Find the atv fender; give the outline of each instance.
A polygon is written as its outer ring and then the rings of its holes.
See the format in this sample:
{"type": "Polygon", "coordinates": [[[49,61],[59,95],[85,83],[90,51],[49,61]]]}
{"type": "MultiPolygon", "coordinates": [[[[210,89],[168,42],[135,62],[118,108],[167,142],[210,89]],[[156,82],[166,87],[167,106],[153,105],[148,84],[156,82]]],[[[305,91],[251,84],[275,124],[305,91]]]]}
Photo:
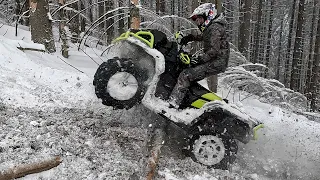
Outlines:
{"type": "Polygon", "coordinates": [[[210,129],[214,128],[216,132],[222,134],[227,132],[229,134],[234,138],[246,144],[253,138],[254,132],[254,127],[259,123],[251,117],[245,114],[234,107],[228,105],[223,102],[214,102],[210,103],[206,103],[209,105],[204,106],[205,109],[203,114],[193,122],[192,126],[193,132],[195,128],[196,129],[210,129]]]}

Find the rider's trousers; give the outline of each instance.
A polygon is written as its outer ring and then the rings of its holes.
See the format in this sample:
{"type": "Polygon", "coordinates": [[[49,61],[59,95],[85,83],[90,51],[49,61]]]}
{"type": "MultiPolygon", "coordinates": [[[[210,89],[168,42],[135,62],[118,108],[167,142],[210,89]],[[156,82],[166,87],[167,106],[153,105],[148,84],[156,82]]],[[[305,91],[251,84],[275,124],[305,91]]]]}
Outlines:
{"type": "Polygon", "coordinates": [[[184,98],[187,92],[191,82],[198,81],[210,76],[215,75],[221,72],[221,70],[216,70],[213,68],[208,68],[208,64],[203,64],[198,66],[191,68],[186,69],[181,72],[179,76],[176,84],[170,96],[170,101],[171,103],[176,105],[180,105],[184,98]]]}

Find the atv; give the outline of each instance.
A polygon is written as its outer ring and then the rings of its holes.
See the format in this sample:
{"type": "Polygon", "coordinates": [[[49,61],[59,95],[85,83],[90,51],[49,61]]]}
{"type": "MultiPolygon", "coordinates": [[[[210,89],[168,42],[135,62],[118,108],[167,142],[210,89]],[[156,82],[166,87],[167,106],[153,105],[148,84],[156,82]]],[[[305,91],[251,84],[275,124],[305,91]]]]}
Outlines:
{"type": "Polygon", "coordinates": [[[185,97],[182,103],[178,109],[170,107],[168,100],[170,94],[174,87],[180,72],[185,68],[190,67],[190,58],[187,52],[175,41],[169,41],[167,37],[163,32],[153,29],[147,30],[131,30],[123,34],[114,40],[107,53],[107,60],[100,65],[95,74],[93,83],[95,87],[95,93],[97,97],[101,99],[103,104],[107,106],[111,106],[116,109],[129,109],[136,105],[141,104],[153,111],[164,117],[175,124],[188,134],[186,149],[189,155],[194,161],[210,167],[222,169],[227,169],[229,165],[235,161],[238,148],[237,142],[248,143],[255,135],[257,130],[263,126],[261,123],[249,116],[236,106],[227,102],[216,94],[208,90],[196,82],[191,84],[185,97]]]}

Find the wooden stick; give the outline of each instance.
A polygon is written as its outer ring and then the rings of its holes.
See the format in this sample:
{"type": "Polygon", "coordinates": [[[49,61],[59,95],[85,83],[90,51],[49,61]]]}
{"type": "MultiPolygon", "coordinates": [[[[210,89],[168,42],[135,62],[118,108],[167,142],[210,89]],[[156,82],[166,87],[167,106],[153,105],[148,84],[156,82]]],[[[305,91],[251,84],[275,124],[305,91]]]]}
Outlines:
{"type": "Polygon", "coordinates": [[[152,180],[154,177],[156,172],[157,164],[159,160],[160,152],[161,147],[162,147],[165,134],[163,130],[164,129],[155,129],[153,142],[152,143],[151,156],[148,161],[148,166],[149,170],[147,174],[147,180],[152,180]]]}
{"type": "Polygon", "coordinates": [[[53,168],[59,165],[62,161],[60,157],[55,157],[55,158],[38,163],[27,164],[25,165],[15,166],[15,167],[0,173],[0,180],[9,180],[26,176],[27,175],[42,172],[53,168]]]}
{"type": "Polygon", "coordinates": [[[45,50],[32,48],[27,48],[17,47],[19,50],[24,51],[29,50],[30,51],[34,51],[45,52],[45,50]]]}

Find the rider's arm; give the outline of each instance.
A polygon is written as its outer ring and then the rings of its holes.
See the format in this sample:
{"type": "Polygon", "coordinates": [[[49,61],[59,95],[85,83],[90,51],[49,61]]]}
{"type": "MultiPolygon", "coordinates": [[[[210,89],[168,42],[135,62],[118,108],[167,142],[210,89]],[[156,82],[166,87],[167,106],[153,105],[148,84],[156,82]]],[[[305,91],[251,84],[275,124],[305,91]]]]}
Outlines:
{"type": "Polygon", "coordinates": [[[217,24],[216,24],[212,26],[211,25],[211,29],[208,29],[210,39],[204,39],[204,41],[208,41],[209,42],[205,43],[207,45],[208,49],[202,56],[200,59],[203,63],[214,59],[216,58],[220,51],[221,37],[221,32],[223,27],[217,24]]]}
{"type": "Polygon", "coordinates": [[[196,34],[198,35],[194,35],[194,37],[193,41],[203,41],[203,37],[202,34],[196,34]]]}
{"type": "Polygon", "coordinates": [[[186,36],[182,37],[181,41],[180,39],[180,44],[185,45],[190,42],[195,41],[202,41],[203,39],[202,35],[197,35],[189,34],[186,36]]]}

